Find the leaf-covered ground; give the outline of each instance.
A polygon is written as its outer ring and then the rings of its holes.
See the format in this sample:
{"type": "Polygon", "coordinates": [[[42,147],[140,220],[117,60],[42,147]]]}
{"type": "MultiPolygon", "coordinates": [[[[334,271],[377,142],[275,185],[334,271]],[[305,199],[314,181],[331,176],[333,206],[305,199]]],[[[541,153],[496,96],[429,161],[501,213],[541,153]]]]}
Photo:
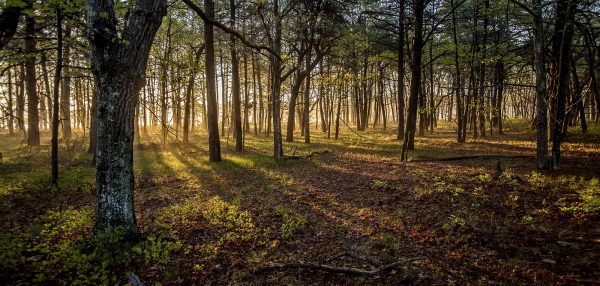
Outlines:
{"type": "Polygon", "coordinates": [[[219,285],[228,284],[271,285],[478,284],[600,284],[600,126],[593,126],[589,135],[569,134],[563,148],[563,171],[536,171],[534,167],[534,133],[510,128],[506,133],[458,145],[451,130],[445,128],[417,140],[409,162],[401,162],[393,131],[371,130],[358,136],[346,129],[338,142],[314,130],[311,144],[285,143],[285,153],[301,158],[277,162],[271,159],[271,137],[247,135],[245,153],[234,153],[232,138],[222,138],[223,163],[208,163],[206,137],[200,132],[191,137],[193,144],[171,144],[164,150],[147,134],[135,153],[137,221],[142,234],[140,240],[123,246],[117,243],[119,234],[97,240],[91,239],[94,219],[94,169],[82,143],[76,141],[61,145],[61,175],[59,189],[48,188],[48,145],[36,150],[21,149],[18,138],[0,137],[0,151],[5,156],[0,165],[0,282],[4,284],[23,284],[126,283],[128,272],[133,272],[148,285],[219,285]],[[421,257],[374,276],[362,276],[296,269],[257,272],[261,267],[275,263],[318,263],[372,270],[379,265],[421,257]],[[474,155],[479,158],[457,158],[474,155]]]}

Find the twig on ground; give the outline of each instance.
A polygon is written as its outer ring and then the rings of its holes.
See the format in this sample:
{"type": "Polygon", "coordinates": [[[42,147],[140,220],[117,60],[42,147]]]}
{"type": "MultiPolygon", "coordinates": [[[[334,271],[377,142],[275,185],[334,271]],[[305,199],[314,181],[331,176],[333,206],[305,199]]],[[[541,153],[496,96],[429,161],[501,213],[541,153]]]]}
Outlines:
{"type": "Polygon", "coordinates": [[[421,157],[426,159],[411,160],[414,162],[425,162],[446,161],[456,161],[460,160],[477,159],[484,159],[513,158],[530,158],[533,156],[525,155],[474,155],[470,156],[460,156],[456,157],[440,158],[435,158],[421,157]]]}
{"type": "Polygon", "coordinates": [[[326,154],[332,152],[328,150],[324,150],[322,151],[316,151],[312,152],[305,156],[293,156],[295,155],[290,156],[286,156],[285,159],[286,160],[306,159],[310,158],[316,155],[321,155],[326,154]]]}
{"type": "Polygon", "coordinates": [[[338,267],[315,263],[294,263],[280,264],[280,263],[262,267],[258,269],[255,273],[261,273],[269,271],[274,271],[294,269],[298,269],[318,271],[322,271],[334,273],[352,274],[357,275],[374,276],[383,273],[399,266],[406,263],[425,259],[425,257],[413,257],[415,258],[403,259],[398,261],[390,264],[383,265],[373,270],[366,270],[357,268],[349,267],[338,267]]]}

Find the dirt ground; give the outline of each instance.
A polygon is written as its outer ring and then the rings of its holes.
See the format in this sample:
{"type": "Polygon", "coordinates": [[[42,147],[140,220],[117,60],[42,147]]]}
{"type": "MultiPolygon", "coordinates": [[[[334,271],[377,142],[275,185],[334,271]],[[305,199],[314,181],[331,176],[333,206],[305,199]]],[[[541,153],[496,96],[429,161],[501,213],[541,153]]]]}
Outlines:
{"type": "Polygon", "coordinates": [[[531,131],[507,129],[505,134],[458,144],[449,128],[416,139],[416,150],[410,154],[411,161],[401,163],[399,156],[400,144],[394,140],[393,130],[372,130],[357,135],[346,129],[337,141],[315,130],[312,144],[284,142],[286,154],[296,157],[279,162],[271,159],[271,137],[246,135],[244,153],[235,153],[232,138],[222,138],[224,162],[208,163],[206,137],[200,132],[192,137],[193,144],[171,144],[164,149],[148,135],[142,137],[142,144],[136,147],[136,209],[141,238],[127,253],[129,258],[116,262],[109,256],[94,256],[87,250],[92,234],[95,208],[94,171],[82,142],[61,145],[61,181],[58,189],[48,188],[48,145],[36,150],[23,149],[16,138],[0,137],[0,151],[5,155],[0,167],[0,222],[2,233],[0,248],[18,250],[0,255],[3,275],[0,281],[7,284],[71,284],[97,272],[97,268],[81,266],[107,260],[104,272],[116,274],[117,281],[126,282],[126,272],[133,272],[147,285],[443,285],[490,284],[587,285],[600,284],[600,134],[598,125],[588,135],[569,134],[563,147],[562,171],[537,171],[534,166],[535,143],[531,131]],[[397,262],[394,267],[368,275],[290,267],[285,269],[263,269],[276,263],[309,264],[369,271],[397,262]]]}

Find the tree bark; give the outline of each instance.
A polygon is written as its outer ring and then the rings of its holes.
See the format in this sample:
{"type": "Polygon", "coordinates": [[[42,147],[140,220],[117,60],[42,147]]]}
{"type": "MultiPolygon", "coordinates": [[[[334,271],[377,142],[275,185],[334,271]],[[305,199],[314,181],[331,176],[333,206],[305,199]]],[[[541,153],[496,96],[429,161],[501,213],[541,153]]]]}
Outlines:
{"type": "Polygon", "coordinates": [[[310,102],[311,80],[310,69],[311,61],[312,53],[311,55],[312,49],[312,45],[309,44],[308,51],[306,58],[306,66],[307,70],[306,77],[306,81],[305,79],[306,84],[304,94],[304,105],[303,116],[305,143],[310,143],[310,102]]]}
{"type": "Polygon", "coordinates": [[[200,57],[205,46],[201,46],[196,52],[193,63],[192,62],[191,72],[186,89],[186,92],[184,106],[184,110],[183,133],[183,142],[189,142],[190,125],[191,105],[194,100],[193,95],[193,88],[196,75],[196,68],[199,63],[200,57]]]}
{"type": "Polygon", "coordinates": [[[28,111],[27,130],[27,142],[28,146],[40,146],[39,120],[39,109],[38,111],[39,100],[37,92],[37,83],[35,61],[35,57],[33,56],[36,52],[35,23],[33,16],[29,15],[26,18],[25,50],[30,56],[26,58],[25,62],[26,76],[26,88],[28,104],[27,111],[28,111]]]}
{"type": "MultiPolygon", "coordinates": [[[[221,161],[221,155],[219,134],[218,121],[218,110],[216,98],[216,83],[215,66],[213,26],[212,22],[205,21],[205,29],[204,33],[206,48],[206,56],[205,60],[206,66],[207,107],[207,112],[209,139],[209,160],[212,162],[217,162],[221,161]]],[[[208,18],[212,19],[214,16],[214,4],[212,0],[203,0],[208,18]]]]}
{"type": "MultiPolygon", "coordinates": [[[[232,93],[233,115],[233,133],[236,141],[236,145],[235,149],[238,153],[243,151],[243,138],[241,116],[241,100],[240,89],[239,66],[239,61],[235,44],[236,40],[234,35],[230,34],[231,65],[232,67],[232,85],[231,89],[232,93]]],[[[230,0],[230,13],[232,29],[235,29],[235,21],[236,17],[235,12],[235,0],[230,0]]]]}
{"type": "Polygon", "coordinates": [[[423,45],[422,32],[423,23],[424,1],[422,0],[414,0],[413,4],[414,18],[414,23],[413,46],[411,64],[411,78],[409,102],[408,119],[401,155],[401,160],[407,160],[408,150],[414,149],[414,138],[416,126],[417,106],[417,101],[421,84],[421,61],[423,45]]]}
{"type": "Polygon", "coordinates": [[[56,187],[58,184],[58,148],[59,106],[59,85],[61,76],[63,61],[63,40],[62,23],[63,17],[61,9],[56,9],[56,15],[57,53],[54,79],[53,94],[53,103],[52,110],[53,108],[52,129],[51,164],[51,184],[56,187]]]}
{"type": "MultiPolygon", "coordinates": [[[[70,56],[71,52],[68,44],[64,49],[64,54],[63,59],[65,68],[64,69],[65,74],[63,76],[61,84],[60,107],[60,114],[62,129],[62,133],[63,139],[69,140],[72,136],[71,115],[71,105],[70,101],[71,93],[71,87],[70,85],[71,81],[68,67],[70,64],[70,56]]],[[[67,26],[64,32],[64,38],[68,39],[71,33],[71,29],[67,26]]]]}
{"type": "Polygon", "coordinates": [[[122,228],[127,238],[136,235],[137,231],[133,199],[134,183],[133,158],[134,121],[135,108],[141,86],[143,86],[147,62],[152,42],[166,12],[167,1],[157,0],[135,0],[134,11],[140,11],[130,15],[119,37],[113,1],[95,0],[86,0],[86,16],[88,31],[92,69],[96,82],[97,98],[97,129],[96,194],[97,202],[95,231],[97,235],[110,232],[117,228],[122,228]]]}
{"type": "MultiPolygon", "coordinates": [[[[462,143],[467,139],[463,136],[463,127],[464,113],[463,100],[464,96],[463,85],[461,78],[461,72],[459,56],[459,51],[457,33],[457,24],[455,12],[453,8],[451,12],[452,16],[452,22],[453,28],[452,28],[454,48],[455,81],[456,110],[457,120],[457,142],[462,143]]],[[[450,0],[451,7],[454,7],[454,3],[453,0],[450,0]]]]}
{"type": "Polygon", "coordinates": [[[274,157],[277,161],[283,158],[283,149],[281,129],[281,94],[280,96],[281,88],[281,62],[280,58],[281,50],[281,31],[282,21],[279,10],[279,0],[274,0],[273,11],[273,16],[275,21],[274,26],[273,49],[274,55],[271,56],[272,60],[272,106],[273,128],[274,150],[274,157]]]}
{"type": "Polygon", "coordinates": [[[569,73],[571,45],[573,33],[573,23],[577,0],[561,0],[557,2],[557,20],[555,24],[555,31],[552,49],[552,53],[554,57],[553,68],[553,74],[557,76],[553,79],[552,90],[556,98],[555,102],[552,107],[553,111],[552,154],[552,167],[555,171],[560,169],[561,142],[563,138],[563,134],[562,129],[565,122],[565,111],[569,85],[569,73]]]}
{"type": "Polygon", "coordinates": [[[8,96],[7,101],[8,117],[7,121],[9,133],[10,136],[14,135],[14,119],[15,117],[13,103],[13,93],[12,74],[11,69],[8,69],[7,73],[8,83],[8,96]]]}

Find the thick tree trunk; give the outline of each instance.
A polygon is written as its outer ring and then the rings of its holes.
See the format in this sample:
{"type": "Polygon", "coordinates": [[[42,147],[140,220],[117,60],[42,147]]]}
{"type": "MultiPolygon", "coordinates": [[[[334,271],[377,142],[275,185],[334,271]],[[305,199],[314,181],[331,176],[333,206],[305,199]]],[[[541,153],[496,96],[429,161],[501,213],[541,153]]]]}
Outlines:
{"type": "Polygon", "coordinates": [[[167,2],[160,0],[135,0],[134,9],[140,13],[132,13],[127,22],[128,24],[123,30],[121,38],[117,38],[116,18],[113,1],[87,0],[86,5],[88,32],[92,69],[96,82],[98,111],[97,127],[96,194],[97,199],[96,216],[96,235],[109,232],[120,227],[128,237],[135,235],[137,231],[133,200],[134,181],[133,160],[134,115],[139,92],[144,83],[145,72],[151,44],[165,14],[167,2]]]}

